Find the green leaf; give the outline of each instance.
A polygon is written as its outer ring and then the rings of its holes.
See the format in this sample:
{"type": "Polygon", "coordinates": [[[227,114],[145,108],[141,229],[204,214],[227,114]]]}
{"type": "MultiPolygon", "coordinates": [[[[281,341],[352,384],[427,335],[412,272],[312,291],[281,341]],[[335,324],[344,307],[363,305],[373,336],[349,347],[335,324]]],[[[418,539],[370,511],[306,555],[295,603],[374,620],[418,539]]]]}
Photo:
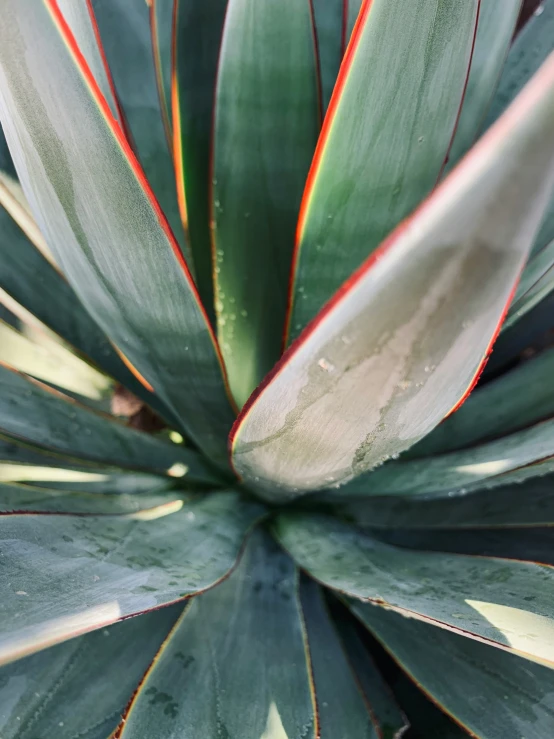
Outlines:
{"type": "Polygon", "coordinates": [[[147,3],[124,0],[91,0],[102,43],[113,77],[117,94],[123,113],[130,141],[141,163],[148,181],[169,223],[182,251],[185,252],[185,237],[179,211],[172,159],[165,132],[157,87],[151,36],[150,18],[147,3]]]}
{"type": "Polygon", "coordinates": [[[506,435],[537,421],[554,415],[554,389],[550,381],[554,371],[554,349],[549,349],[475,390],[465,402],[461,408],[447,418],[428,436],[408,451],[403,458],[418,458],[457,450],[487,440],[506,435]]]}
{"type": "Polygon", "coordinates": [[[426,495],[434,493],[458,490],[462,493],[488,486],[491,480],[496,484],[501,484],[508,479],[510,474],[523,470],[523,479],[542,474],[551,467],[551,459],[554,455],[554,419],[549,419],[522,430],[487,443],[434,457],[405,461],[391,462],[372,472],[354,480],[338,490],[329,494],[331,498],[350,497],[364,497],[370,495],[426,495]],[[534,463],[544,462],[546,466],[534,463]]]}
{"type": "Polygon", "coordinates": [[[89,68],[110,108],[112,116],[123,126],[123,120],[118,105],[109,67],[107,65],[103,50],[98,43],[98,31],[90,0],[85,0],[77,3],[72,0],[56,0],[58,6],[76,41],[80,51],[83,55],[89,68]]]}
{"type": "Polygon", "coordinates": [[[48,383],[59,383],[60,387],[92,399],[99,400],[110,395],[113,385],[110,380],[69,351],[65,346],[44,332],[33,331],[31,326],[23,325],[21,332],[0,318],[0,363],[8,364],[19,370],[48,383]]]}
{"type": "Polygon", "coordinates": [[[165,491],[174,486],[174,481],[169,478],[147,474],[113,473],[111,474],[98,474],[94,477],[88,476],[81,480],[67,480],[51,481],[46,479],[45,481],[37,480],[29,481],[28,484],[39,487],[55,488],[59,490],[78,491],[84,493],[117,495],[128,494],[138,494],[165,491]]]}
{"type": "Polygon", "coordinates": [[[132,514],[141,511],[152,511],[153,516],[163,509],[169,511],[182,507],[184,492],[156,492],[130,495],[126,494],[109,494],[80,492],[21,484],[9,484],[0,482],[0,513],[9,513],[27,511],[35,513],[67,513],[83,515],[109,515],[132,514]]]}
{"type": "Polygon", "coordinates": [[[15,169],[3,132],[2,127],[0,125],[0,172],[2,172],[15,179],[16,175],[15,169]]]}
{"type": "Polygon", "coordinates": [[[289,338],[295,338],[339,287],[379,245],[395,226],[413,210],[438,182],[449,148],[463,95],[470,62],[478,4],[478,0],[414,0],[408,4],[403,0],[364,0],[355,36],[351,39],[325,120],[304,192],[297,230],[287,331],[289,338]]]}
{"type": "MultiPolygon", "coordinates": [[[[554,34],[554,0],[543,0],[540,6],[542,11],[533,15],[516,38],[508,56],[500,81],[497,93],[493,101],[489,115],[485,123],[485,127],[489,126],[498,118],[537,71],[552,51],[553,47],[552,39],[554,34]]],[[[542,227],[536,239],[533,249],[534,254],[554,239],[554,197],[544,219],[542,227]]]]}
{"type": "Polygon", "coordinates": [[[173,145],[171,99],[172,49],[172,33],[174,6],[174,0],[151,0],[150,7],[150,20],[152,36],[153,55],[161,114],[170,151],[172,151],[173,145]]]}
{"type": "Polygon", "coordinates": [[[471,528],[494,527],[508,528],[525,526],[554,525],[554,478],[548,475],[527,480],[524,486],[515,484],[480,490],[466,494],[460,492],[441,495],[409,497],[405,496],[375,497],[362,501],[355,501],[336,507],[336,512],[361,527],[394,529],[435,528],[471,528]]]}
{"type": "Polygon", "coordinates": [[[46,647],[136,614],[180,600],[213,586],[233,568],[246,534],[263,514],[261,506],[241,500],[237,494],[226,492],[204,497],[188,504],[177,512],[167,514],[166,508],[158,509],[160,517],[153,521],[155,510],[124,516],[79,517],[60,515],[0,515],[0,550],[2,554],[3,577],[0,586],[0,663],[15,660],[46,647]]]}
{"type": "Polygon", "coordinates": [[[343,0],[343,2],[346,6],[346,36],[345,40],[347,45],[351,38],[354,27],[362,6],[363,4],[363,0],[343,0]]]}
{"type": "Polygon", "coordinates": [[[514,33],[520,9],[523,0],[481,0],[475,43],[466,90],[455,133],[448,158],[447,172],[466,154],[478,136],[498,83],[514,33]]]}
{"type": "Polygon", "coordinates": [[[232,433],[234,467],[245,480],[265,489],[267,496],[278,500],[310,490],[341,484],[412,446],[459,406],[474,385],[497,332],[552,191],[554,150],[554,54],[508,112],[406,223],[399,227],[342,287],[280,361],[243,410],[232,433]]]}
{"type": "Polygon", "coordinates": [[[554,667],[554,611],[552,595],[554,584],[554,570],[549,566],[507,559],[411,550],[390,546],[368,536],[332,518],[305,514],[281,514],[274,522],[273,529],[278,539],[301,568],[321,583],[352,597],[371,602],[512,652],[550,667],[554,667]]]}
{"type": "Polygon", "coordinates": [[[170,635],[138,690],[121,727],[121,739],[148,737],[236,737],[242,739],[279,739],[283,737],[314,739],[318,736],[314,718],[315,708],[311,688],[309,659],[298,598],[297,572],[292,561],[261,531],[253,535],[237,570],[225,581],[208,593],[193,600],[170,635]]]}
{"type": "Polygon", "coordinates": [[[313,9],[314,23],[317,42],[318,61],[323,113],[327,110],[338,74],[344,51],[345,32],[344,25],[344,12],[346,0],[313,0],[313,9]]]}
{"type": "Polygon", "coordinates": [[[308,1],[288,0],[278,3],[261,3],[257,0],[229,0],[219,63],[216,96],[213,179],[213,232],[216,260],[216,307],[219,337],[232,391],[238,405],[242,405],[280,356],[291,258],[300,201],[319,131],[316,66],[310,5],[308,1]]]}
{"type": "Polygon", "coordinates": [[[188,475],[191,480],[207,484],[216,484],[221,480],[211,470],[198,453],[128,427],[113,417],[95,412],[0,364],[0,432],[57,453],[66,454],[75,459],[81,459],[103,464],[157,471],[178,476],[188,475]]]}
{"type": "MultiPolygon", "coordinates": [[[[71,345],[85,361],[90,361],[123,384],[144,400],[162,416],[171,418],[169,411],[135,377],[127,368],[97,325],[83,307],[72,289],[61,274],[28,239],[9,214],[0,206],[0,288],[27,310],[71,345]]],[[[0,199],[5,202],[1,195],[7,193],[6,180],[0,179],[0,199]]]]}
{"type": "Polygon", "coordinates": [[[387,531],[380,531],[374,535],[388,544],[405,548],[438,552],[450,552],[455,554],[502,558],[532,562],[550,566],[554,565],[553,545],[554,535],[554,528],[540,523],[534,526],[503,528],[490,528],[484,527],[457,531],[454,537],[451,529],[415,529],[387,531]]]}
{"type": "Polygon", "coordinates": [[[408,730],[409,723],[395,700],[390,688],[385,682],[380,672],[359,636],[350,619],[346,621],[343,617],[338,625],[341,638],[346,654],[358,681],[366,697],[370,702],[372,715],[381,732],[379,736],[385,739],[401,739],[408,730]]]}
{"type": "Polygon", "coordinates": [[[546,739],[550,737],[554,715],[554,672],[550,669],[463,637],[373,606],[356,604],[354,612],[391,655],[427,695],[471,734],[482,739],[505,739],[509,737],[524,737],[528,739],[546,739]]]}
{"type": "Polygon", "coordinates": [[[551,293],[554,288],[554,238],[549,244],[536,253],[526,266],[506,319],[503,325],[503,330],[507,330],[517,322],[540,302],[551,293]]]}
{"type": "Polygon", "coordinates": [[[326,607],[322,590],[314,581],[304,578],[301,582],[301,601],[305,624],[315,691],[317,699],[319,730],[318,739],[381,739],[380,727],[373,721],[372,702],[372,695],[363,695],[357,684],[332,621],[326,607]]]}
{"type": "Polygon", "coordinates": [[[179,417],[186,431],[213,461],[227,465],[225,438],[233,417],[227,395],[215,341],[186,266],[168,227],[120,131],[106,114],[105,106],[87,68],[83,66],[51,0],[7,0],[0,32],[1,111],[4,128],[25,189],[32,195],[33,209],[57,260],[89,312],[145,380],[179,417]],[[54,86],[61,92],[55,101],[48,91],[54,86]],[[75,131],[87,132],[76,138],[75,131]]]}
{"type": "Polygon", "coordinates": [[[164,639],[182,610],[182,605],[176,605],[80,637],[0,669],[0,724],[3,739],[27,739],[34,737],[105,739],[116,728],[125,707],[164,639]]]}
{"type": "Polygon", "coordinates": [[[200,294],[212,317],[214,307],[214,284],[210,222],[212,217],[211,210],[212,165],[215,85],[227,0],[212,0],[207,3],[202,0],[174,0],[175,26],[173,33],[175,67],[173,71],[175,87],[172,94],[175,169],[182,216],[187,228],[194,260],[200,294]]]}

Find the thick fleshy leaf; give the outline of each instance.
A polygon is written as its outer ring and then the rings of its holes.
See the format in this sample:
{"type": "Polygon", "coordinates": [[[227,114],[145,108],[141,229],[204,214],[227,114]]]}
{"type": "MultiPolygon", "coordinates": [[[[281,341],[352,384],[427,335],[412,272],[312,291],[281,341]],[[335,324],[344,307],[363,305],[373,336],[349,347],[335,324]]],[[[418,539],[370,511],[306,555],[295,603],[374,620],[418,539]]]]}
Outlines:
{"type": "Polygon", "coordinates": [[[407,4],[402,0],[364,0],[355,32],[351,39],[324,123],[304,192],[297,230],[287,330],[289,340],[296,337],[341,284],[373,252],[396,225],[414,209],[436,184],[444,165],[465,89],[477,19],[478,0],[415,0],[407,4]]]}
{"type": "Polygon", "coordinates": [[[503,325],[503,330],[507,330],[516,323],[554,290],[554,240],[536,253],[526,266],[506,319],[503,325]]]}
{"type": "MultiPolygon", "coordinates": [[[[4,434],[0,432],[0,479],[21,480],[25,479],[30,470],[30,480],[33,476],[32,471],[37,469],[50,470],[55,477],[61,472],[68,470],[98,470],[98,464],[77,458],[69,454],[65,454],[42,448],[38,446],[4,434]],[[6,467],[10,469],[10,474],[5,476],[6,467]]],[[[107,472],[103,468],[101,472],[107,472]]]]}
{"type": "Polygon", "coordinates": [[[373,720],[372,701],[371,693],[363,695],[359,688],[325,604],[322,590],[314,581],[304,577],[301,584],[301,599],[318,710],[319,731],[317,739],[380,739],[379,725],[373,720]]]}
{"type": "Polygon", "coordinates": [[[235,469],[248,481],[258,481],[274,499],[300,492],[343,483],[413,445],[459,405],[475,383],[508,304],[554,185],[554,55],[505,115],[432,195],[343,286],[285,355],[245,407],[232,432],[235,469]]]}
{"type": "Polygon", "coordinates": [[[173,143],[171,106],[172,46],[172,34],[174,7],[174,0],[150,0],[150,17],[154,63],[162,118],[170,151],[172,151],[173,143]]]}
{"type": "MultiPolygon", "coordinates": [[[[18,303],[72,346],[84,358],[91,361],[143,399],[164,417],[172,418],[169,412],[130,372],[100,329],[84,308],[65,279],[29,240],[6,211],[0,206],[0,288],[18,303]]],[[[0,184],[0,192],[6,184],[3,180],[0,184]]]]}
{"type": "Polygon", "coordinates": [[[539,663],[554,667],[554,609],[552,595],[554,584],[554,569],[550,566],[515,560],[403,549],[383,543],[330,517],[301,514],[281,514],[274,522],[273,529],[278,539],[291,554],[299,566],[320,582],[349,596],[374,603],[523,656],[539,663]]]}
{"type": "Polygon", "coordinates": [[[185,428],[207,454],[222,464],[226,458],[225,437],[233,416],[227,397],[215,341],[186,266],[168,227],[118,126],[112,122],[103,100],[58,11],[54,0],[7,0],[0,30],[0,105],[4,129],[22,181],[37,219],[57,260],[89,312],[144,378],[177,414],[185,428]],[[48,91],[54,86],[59,93],[54,97],[48,91]],[[76,138],[75,131],[87,133],[76,138]]]}
{"type": "Polygon", "coordinates": [[[29,378],[0,364],[0,431],[10,436],[54,452],[102,464],[150,470],[182,476],[186,474],[193,481],[215,484],[220,480],[205,463],[198,453],[128,427],[113,417],[95,412],[29,378]]]}
{"type": "Polygon", "coordinates": [[[147,179],[183,252],[185,244],[185,238],[179,213],[172,161],[164,127],[157,87],[151,36],[150,17],[147,3],[124,0],[86,0],[91,3],[100,34],[102,44],[114,81],[129,137],[143,168],[147,179]]]}
{"type": "Polygon", "coordinates": [[[313,0],[313,12],[317,46],[322,108],[324,113],[327,110],[338,74],[344,52],[345,34],[344,20],[345,0],[313,0]]]}
{"type": "Polygon", "coordinates": [[[329,494],[331,498],[350,497],[363,497],[371,495],[421,495],[458,490],[462,493],[470,490],[488,486],[490,480],[496,484],[503,484],[511,474],[523,471],[522,479],[545,474],[551,466],[550,460],[554,455],[554,420],[550,419],[487,443],[434,457],[405,461],[391,462],[376,470],[354,480],[338,490],[329,494]]]}
{"type": "Polygon", "coordinates": [[[51,481],[45,477],[44,481],[38,480],[31,481],[27,484],[39,487],[54,488],[58,490],[76,491],[84,493],[115,495],[148,493],[165,491],[174,486],[175,482],[169,478],[147,474],[118,473],[114,474],[98,474],[94,477],[88,476],[80,480],[65,480],[51,481]]]}
{"type": "Polygon", "coordinates": [[[28,739],[38,737],[105,739],[117,726],[125,707],[164,639],[182,610],[182,606],[176,605],[80,637],[0,669],[0,731],[3,739],[28,739]]]}
{"type": "Polygon", "coordinates": [[[342,642],[349,661],[366,698],[370,700],[372,718],[379,728],[379,738],[400,739],[408,732],[409,724],[394,698],[390,689],[363,643],[350,618],[347,622],[344,618],[339,621],[338,626],[342,642]]]}
{"type": "Polygon", "coordinates": [[[490,105],[499,80],[514,33],[522,1],[518,0],[481,0],[477,30],[467,86],[454,137],[448,158],[447,171],[451,170],[470,148],[481,130],[484,118],[490,105]]]}
{"type": "Polygon", "coordinates": [[[242,739],[279,739],[283,737],[314,739],[318,736],[308,653],[297,590],[297,572],[292,561],[262,532],[256,532],[252,537],[238,568],[227,580],[206,594],[194,599],[174,628],[136,694],[120,730],[120,739],[138,739],[145,737],[195,739],[201,737],[236,737],[242,739]]]}
{"type": "Polygon", "coordinates": [[[107,65],[102,46],[98,42],[98,32],[90,0],[82,0],[78,2],[71,0],[57,0],[57,4],[67,23],[88,66],[109,106],[113,117],[122,125],[121,114],[119,110],[110,70],[107,65]]]}
{"type": "Polygon", "coordinates": [[[547,349],[542,353],[477,389],[470,395],[461,408],[447,418],[430,434],[406,453],[405,458],[414,458],[453,451],[511,433],[539,420],[554,416],[554,389],[550,381],[554,372],[554,349],[547,349]]]}
{"type": "Polygon", "coordinates": [[[187,504],[177,512],[170,513],[163,507],[158,509],[160,517],[154,520],[155,510],[125,516],[79,517],[60,515],[9,514],[0,516],[0,551],[2,555],[3,577],[0,586],[0,663],[11,661],[46,647],[139,613],[183,599],[211,587],[228,574],[234,565],[247,532],[264,513],[260,506],[241,500],[237,494],[227,492],[208,496],[187,504]]]}
{"type": "Polygon", "coordinates": [[[181,509],[185,492],[163,492],[143,493],[135,495],[76,492],[22,484],[0,483],[0,513],[9,513],[27,511],[35,513],[67,513],[92,516],[129,514],[152,510],[155,517],[162,508],[168,511],[181,509]]]}
{"type": "Polygon", "coordinates": [[[219,336],[232,391],[241,406],[280,356],[291,258],[301,197],[319,131],[316,62],[310,4],[307,0],[285,0],[277,5],[256,0],[229,0],[219,62],[216,95],[213,178],[213,238],[215,247],[216,309],[219,336]]]}
{"type": "Polygon", "coordinates": [[[540,524],[535,526],[504,528],[483,528],[467,530],[435,529],[414,529],[386,531],[382,530],[374,533],[375,537],[389,544],[405,548],[435,552],[446,552],[463,555],[475,555],[479,557],[488,557],[505,558],[554,566],[554,527],[540,524]]]}
{"type": "Polygon", "coordinates": [[[173,56],[172,122],[174,139],[173,146],[177,186],[182,219],[186,225],[193,255],[199,292],[211,316],[214,310],[212,249],[210,223],[211,219],[211,171],[213,150],[214,101],[217,67],[228,0],[174,0],[173,56]]]}
{"type": "Polygon", "coordinates": [[[408,529],[431,528],[471,528],[496,527],[505,528],[546,525],[554,525],[554,480],[551,474],[526,481],[524,485],[513,484],[468,493],[457,491],[442,495],[410,497],[401,496],[389,497],[377,497],[345,504],[336,509],[337,515],[341,515],[362,528],[408,529]]]}
{"type": "Polygon", "coordinates": [[[554,714],[554,671],[521,658],[420,622],[370,605],[357,604],[354,608],[355,613],[391,655],[425,693],[472,735],[481,739],[505,739],[509,737],[524,737],[528,739],[550,739],[554,714]]]}
{"type": "Polygon", "coordinates": [[[80,359],[46,333],[33,332],[31,328],[23,326],[20,332],[7,323],[0,319],[0,362],[6,364],[46,382],[55,383],[68,390],[98,400],[110,394],[113,384],[110,380],[80,359]]]}
{"type": "MultiPolygon", "coordinates": [[[[534,14],[517,37],[511,49],[505,64],[496,96],[493,101],[489,115],[485,123],[485,127],[491,125],[504,111],[520,91],[528,82],[553,50],[554,22],[554,0],[542,0],[540,7],[540,12],[534,14]]],[[[534,253],[541,249],[554,239],[554,197],[535,241],[533,249],[534,253]]]]}

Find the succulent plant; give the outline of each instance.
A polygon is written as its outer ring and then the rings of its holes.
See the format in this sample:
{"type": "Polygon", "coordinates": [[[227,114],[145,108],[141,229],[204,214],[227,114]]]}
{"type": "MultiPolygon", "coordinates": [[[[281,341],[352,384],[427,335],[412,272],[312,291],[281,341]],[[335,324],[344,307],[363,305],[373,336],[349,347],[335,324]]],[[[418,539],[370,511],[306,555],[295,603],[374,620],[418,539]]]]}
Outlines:
{"type": "Polygon", "coordinates": [[[485,739],[548,739],[554,734],[554,350],[552,346],[554,259],[554,0],[545,0],[523,24],[518,0],[0,0],[0,283],[0,738],[5,739],[384,739],[476,736],[485,739]]]}

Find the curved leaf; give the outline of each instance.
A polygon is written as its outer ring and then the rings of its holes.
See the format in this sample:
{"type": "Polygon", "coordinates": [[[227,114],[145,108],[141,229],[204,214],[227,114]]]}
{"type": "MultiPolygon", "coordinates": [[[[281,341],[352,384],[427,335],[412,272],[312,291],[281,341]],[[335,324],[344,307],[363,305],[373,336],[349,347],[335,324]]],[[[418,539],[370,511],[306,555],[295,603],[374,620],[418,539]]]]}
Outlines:
{"type": "Polygon", "coordinates": [[[304,578],[301,582],[301,601],[311,662],[311,666],[317,703],[319,728],[318,739],[381,739],[380,727],[374,721],[371,701],[372,697],[371,693],[364,695],[357,683],[325,604],[322,590],[314,581],[304,578]]]}
{"type": "Polygon", "coordinates": [[[549,462],[554,455],[554,420],[551,419],[487,443],[434,457],[389,463],[369,474],[360,477],[336,491],[329,493],[331,497],[364,497],[370,495],[425,495],[434,493],[459,490],[463,492],[488,486],[490,479],[501,485],[510,475],[524,469],[524,478],[545,474],[551,464],[544,465],[534,463],[549,462]]]}
{"type": "Polygon", "coordinates": [[[220,480],[205,463],[198,453],[128,427],[113,417],[95,412],[0,364],[0,431],[13,437],[73,458],[91,461],[103,464],[150,470],[172,474],[171,468],[177,465],[174,469],[177,476],[186,474],[193,481],[215,484],[220,480]]]}
{"type": "Polygon", "coordinates": [[[554,672],[547,668],[465,638],[372,606],[355,604],[354,612],[391,655],[425,693],[473,736],[483,739],[504,739],[508,737],[524,737],[528,739],[549,739],[554,718],[554,672]]]}
{"type": "MultiPolygon", "coordinates": [[[[529,81],[553,50],[552,40],[554,33],[554,0],[541,0],[541,12],[533,15],[516,38],[506,61],[496,95],[493,101],[489,115],[485,123],[485,128],[493,123],[504,111],[516,96],[529,81]]],[[[545,215],[542,227],[537,236],[533,249],[534,254],[554,238],[554,197],[548,211],[545,215]]]]}
{"type": "Polygon", "coordinates": [[[524,486],[515,484],[480,490],[469,493],[457,491],[441,495],[409,497],[405,496],[385,497],[376,497],[350,503],[337,507],[337,514],[343,516],[360,527],[377,529],[462,528],[509,528],[545,525],[554,525],[554,481],[551,474],[526,481],[524,486]]]}
{"type": "Polygon", "coordinates": [[[447,171],[451,170],[470,148],[479,134],[485,116],[491,104],[514,33],[518,17],[522,4],[521,0],[481,0],[476,37],[467,84],[462,106],[456,127],[456,131],[449,153],[447,171]]]}
{"type": "Polygon", "coordinates": [[[297,572],[292,561],[261,531],[252,537],[237,569],[226,581],[206,594],[194,599],[174,628],[134,697],[119,733],[121,739],[147,737],[236,737],[242,739],[269,739],[283,737],[318,737],[310,674],[310,666],[297,591],[297,572]]]}
{"type": "Polygon", "coordinates": [[[366,648],[350,619],[341,619],[338,625],[340,636],[346,653],[359,684],[366,697],[370,697],[371,710],[373,718],[380,730],[379,739],[401,739],[409,729],[409,724],[406,717],[400,709],[391,691],[366,648]]]}
{"type": "Polygon", "coordinates": [[[554,668],[554,609],[552,595],[554,584],[554,569],[548,566],[508,559],[408,550],[385,544],[329,517],[304,514],[281,514],[274,522],[273,529],[278,539],[294,558],[298,565],[320,582],[343,593],[433,624],[506,650],[554,668]]]}
{"type": "MultiPolygon", "coordinates": [[[[38,319],[70,344],[84,358],[91,361],[143,399],[163,417],[172,419],[168,409],[140,383],[124,364],[101,330],[86,311],[69,285],[61,274],[25,236],[21,229],[4,209],[0,206],[0,288],[38,319]]],[[[0,184],[0,192],[5,185],[3,180],[0,184]]],[[[175,421],[170,421],[170,425],[176,425],[175,421]]]]}
{"type": "Polygon", "coordinates": [[[206,454],[222,464],[226,463],[225,436],[234,415],[228,401],[215,341],[186,266],[168,227],[119,129],[108,116],[106,106],[53,0],[7,0],[0,30],[0,105],[5,131],[22,179],[41,228],[58,261],[88,311],[139,372],[142,378],[165,400],[206,454]],[[63,98],[49,94],[53,84],[63,98]],[[87,131],[86,136],[75,137],[75,131],[87,131]]]}
{"type": "Polygon", "coordinates": [[[174,0],[150,0],[150,19],[154,62],[161,114],[170,151],[172,151],[173,141],[171,105],[172,45],[172,29],[174,10],[174,0]]]}
{"type": "Polygon", "coordinates": [[[364,0],[330,103],[306,185],[299,217],[293,268],[287,333],[294,339],[340,285],[373,252],[396,225],[405,218],[435,185],[443,167],[464,93],[477,19],[478,0],[414,0],[407,4],[402,0],[364,0]]]}
{"type": "Polygon", "coordinates": [[[246,535],[263,513],[260,506],[241,500],[237,494],[226,492],[201,498],[172,513],[161,507],[157,521],[151,511],[128,516],[100,517],[18,514],[0,516],[0,548],[4,575],[0,584],[0,663],[11,661],[67,639],[110,624],[129,616],[183,599],[213,586],[233,568],[246,535]]]}
{"type": "Polygon", "coordinates": [[[508,304],[554,185],[554,55],[499,123],[474,147],[471,154],[431,196],[340,289],[285,355],[245,407],[232,432],[234,466],[240,475],[266,489],[267,495],[278,500],[304,491],[343,483],[413,445],[463,402],[477,379],[508,304]]]}
{"type": "Polygon", "coordinates": [[[458,410],[447,418],[430,434],[405,453],[403,459],[419,458],[431,455],[454,451],[481,442],[509,434],[539,420],[554,416],[554,389],[550,381],[554,371],[554,350],[549,349],[475,390],[458,410]]]}
{"type": "Polygon", "coordinates": [[[21,484],[0,483],[0,513],[8,513],[28,511],[34,513],[67,513],[93,516],[131,514],[141,511],[154,511],[152,515],[157,515],[157,511],[164,508],[168,511],[182,507],[184,493],[159,492],[143,493],[137,495],[89,493],[55,489],[21,484]]]}
{"type": "Polygon", "coordinates": [[[506,319],[502,328],[506,331],[531,310],[554,290],[554,239],[549,244],[536,253],[526,266],[506,319]]]}
{"type": "Polygon", "coordinates": [[[128,473],[98,474],[94,477],[90,476],[80,480],[66,480],[50,481],[46,477],[44,481],[38,480],[29,481],[28,485],[51,488],[59,490],[77,491],[82,493],[115,495],[132,494],[130,495],[166,491],[174,486],[175,482],[170,478],[147,474],[136,474],[128,473]]]}
{"type": "Polygon", "coordinates": [[[143,167],[147,179],[183,252],[187,256],[185,238],[179,212],[171,154],[164,127],[157,87],[151,36],[150,18],[147,3],[124,0],[86,0],[93,6],[93,14],[98,25],[102,44],[109,64],[122,110],[129,138],[143,167]]]}
{"type": "Polygon", "coordinates": [[[4,364],[8,363],[15,368],[46,382],[57,383],[60,387],[92,399],[98,400],[109,395],[113,384],[109,379],[88,365],[69,351],[60,343],[45,333],[34,332],[27,326],[23,326],[23,331],[18,331],[0,318],[0,362],[4,364]]]}
{"type": "Polygon", "coordinates": [[[311,13],[309,0],[285,0],[279,3],[261,3],[257,0],[229,0],[219,63],[216,94],[213,177],[213,236],[216,260],[215,279],[218,332],[233,394],[240,407],[280,356],[291,257],[300,201],[319,130],[316,67],[311,13]]]}
{"type": "Polygon", "coordinates": [[[104,739],[116,728],[126,704],[182,609],[182,605],[175,605],[80,637],[0,669],[0,727],[3,739],[29,739],[33,737],[104,739]]]}
{"type": "Polygon", "coordinates": [[[228,0],[212,0],[207,3],[202,0],[174,0],[172,77],[174,86],[171,92],[174,140],[173,145],[177,186],[181,216],[187,228],[194,260],[199,291],[211,318],[214,308],[214,284],[210,223],[211,174],[213,151],[214,104],[217,67],[228,0]]]}
{"type": "Polygon", "coordinates": [[[85,60],[99,87],[101,92],[109,106],[113,117],[122,125],[123,123],[114,88],[110,70],[107,64],[102,46],[99,42],[98,31],[91,4],[91,0],[82,0],[78,2],[71,0],[57,0],[57,4],[71,31],[85,60]]]}

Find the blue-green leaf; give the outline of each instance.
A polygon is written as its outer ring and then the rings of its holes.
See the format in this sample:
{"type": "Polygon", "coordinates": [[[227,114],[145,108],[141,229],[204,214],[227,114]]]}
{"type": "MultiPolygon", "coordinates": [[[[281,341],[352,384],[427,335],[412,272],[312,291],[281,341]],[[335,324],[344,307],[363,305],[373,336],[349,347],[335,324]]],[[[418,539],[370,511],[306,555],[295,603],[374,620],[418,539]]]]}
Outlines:
{"type": "Polygon", "coordinates": [[[510,559],[412,550],[390,546],[330,517],[306,514],[280,514],[273,523],[273,529],[278,539],[302,569],[323,584],[359,600],[367,601],[501,648],[550,667],[554,667],[554,569],[546,565],[510,559]]]}
{"type": "MultiPolygon", "coordinates": [[[[120,739],[187,737],[236,737],[242,739],[279,739],[283,737],[314,739],[318,736],[307,649],[298,594],[298,574],[292,561],[263,532],[255,532],[237,569],[228,579],[206,594],[194,599],[176,625],[138,690],[121,727],[120,739]]],[[[334,739],[356,739],[367,736],[361,733],[354,735],[335,735],[334,739]]]]}
{"type": "Polygon", "coordinates": [[[80,637],[0,669],[0,730],[3,739],[29,739],[39,737],[105,739],[117,727],[126,705],[164,639],[182,610],[182,606],[176,605],[80,637]]]}
{"type": "Polygon", "coordinates": [[[281,355],[283,327],[287,305],[287,289],[300,201],[319,131],[316,68],[311,12],[308,0],[283,0],[278,4],[256,0],[229,0],[217,76],[213,168],[213,204],[216,292],[216,309],[219,336],[233,394],[240,407],[281,355]]]}
{"type": "Polygon", "coordinates": [[[554,716],[554,671],[519,657],[421,622],[369,605],[356,604],[353,608],[354,612],[421,689],[441,708],[459,723],[473,736],[483,739],[506,739],[510,737],[524,737],[528,739],[548,739],[551,735],[554,716]]]}
{"type": "Polygon", "coordinates": [[[192,481],[216,484],[220,478],[211,471],[198,453],[188,449],[126,426],[112,416],[95,412],[5,366],[0,365],[0,431],[12,437],[60,454],[66,454],[73,458],[103,464],[149,470],[181,476],[189,474],[192,481]]]}
{"type": "Polygon", "coordinates": [[[139,613],[181,600],[213,586],[233,569],[246,535],[263,513],[261,506],[241,500],[236,493],[226,492],[204,497],[179,507],[155,509],[124,516],[81,517],[48,514],[42,515],[20,514],[0,515],[0,547],[3,575],[0,585],[0,663],[14,660],[46,647],[139,613]]]}
{"type": "Polygon", "coordinates": [[[6,0],[0,32],[0,113],[18,172],[47,243],[86,308],[143,379],[169,406],[204,452],[221,465],[227,465],[226,436],[233,417],[215,341],[186,265],[168,226],[119,127],[114,122],[53,0],[6,0]],[[49,91],[53,86],[59,91],[55,101],[49,91]]]}

